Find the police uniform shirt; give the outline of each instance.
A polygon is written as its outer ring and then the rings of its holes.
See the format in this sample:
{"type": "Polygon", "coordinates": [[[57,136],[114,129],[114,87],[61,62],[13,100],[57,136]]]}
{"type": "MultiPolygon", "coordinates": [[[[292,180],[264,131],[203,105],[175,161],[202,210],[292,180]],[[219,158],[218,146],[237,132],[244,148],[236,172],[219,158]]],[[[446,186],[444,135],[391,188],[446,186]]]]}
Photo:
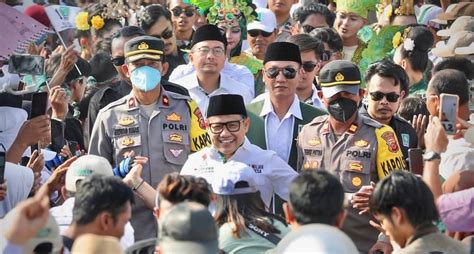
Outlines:
{"type": "Polygon", "coordinates": [[[274,192],[287,201],[289,197],[289,192],[288,188],[290,183],[298,174],[285,162],[278,157],[275,152],[262,149],[252,144],[245,138],[243,145],[239,147],[233,156],[226,162],[216,148],[206,148],[189,156],[181,171],[181,175],[191,175],[205,178],[210,184],[214,176],[214,172],[220,168],[225,163],[244,163],[251,167],[255,173],[255,177],[260,177],[262,181],[263,185],[258,186],[263,202],[269,207],[274,192]]]}
{"type": "MultiPolygon", "coordinates": [[[[393,129],[397,136],[403,155],[406,161],[408,158],[408,150],[411,148],[418,148],[418,138],[416,132],[410,123],[404,119],[394,114],[388,125],[393,129]]],[[[370,118],[370,116],[367,111],[367,105],[364,103],[359,112],[363,115],[370,118]]]]}
{"type": "Polygon", "coordinates": [[[266,98],[265,96],[264,102],[260,116],[264,118],[265,122],[265,131],[266,147],[270,150],[275,151],[280,158],[285,161],[288,161],[293,140],[293,132],[295,117],[301,120],[303,119],[300,107],[299,101],[296,95],[295,96],[293,102],[284,117],[280,120],[274,111],[268,92],[266,98]]]}
{"type": "Polygon", "coordinates": [[[205,112],[208,106],[209,101],[209,97],[216,95],[223,94],[237,94],[242,96],[245,104],[250,103],[253,98],[251,92],[245,85],[230,78],[224,74],[220,74],[219,87],[210,94],[208,94],[204,91],[199,84],[196,72],[194,74],[186,76],[180,79],[175,80],[174,82],[183,86],[188,89],[189,92],[192,99],[197,102],[199,107],[206,116],[205,112]]]}
{"type": "MultiPolygon", "coordinates": [[[[187,96],[165,91],[163,88],[150,117],[143,111],[132,93],[108,105],[100,111],[92,131],[89,149],[89,153],[105,157],[114,167],[124,159],[124,153],[134,151],[136,155],[148,157],[148,163],[143,166],[142,178],[152,186],[157,186],[165,174],[179,171],[186,160],[191,151],[196,151],[210,145],[210,138],[206,131],[204,119],[196,103],[187,96]]],[[[141,200],[137,199],[136,203],[133,208],[132,225],[140,230],[135,230],[135,239],[140,240],[156,236],[156,220],[141,200]]]]}
{"type": "MultiPolygon", "coordinates": [[[[347,131],[338,137],[332,131],[328,121],[328,116],[317,117],[310,123],[304,126],[298,138],[298,168],[305,170],[324,169],[338,177],[346,193],[355,193],[364,185],[370,185],[370,181],[376,182],[386,176],[392,171],[407,168],[395,134],[391,128],[365,116],[359,114],[347,131]]],[[[342,230],[355,242],[360,252],[368,252],[371,247],[377,239],[378,232],[368,223],[371,218],[367,215],[359,215],[359,210],[350,207],[342,230]]]]}

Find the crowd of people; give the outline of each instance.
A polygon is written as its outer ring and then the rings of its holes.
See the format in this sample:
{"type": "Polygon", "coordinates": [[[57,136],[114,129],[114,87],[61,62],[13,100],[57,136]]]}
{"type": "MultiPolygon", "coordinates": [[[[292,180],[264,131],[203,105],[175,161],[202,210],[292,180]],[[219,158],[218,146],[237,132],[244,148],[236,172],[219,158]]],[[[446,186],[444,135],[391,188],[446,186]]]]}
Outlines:
{"type": "Polygon", "coordinates": [[[17,16],[28,16],[47,28],[43,36],[30,40],[21,55],[40,57],[45,64],[41,74],[15,71],[14,60],[16,51],[0,57],[0,253],[196,253],[200,254],[241,253],[474,253],[474,5],[472,1],[442,0],[220,0],[213,1],[179,0],[110,1],[88,0],[34,0],[30,3],[14,0],[0,0],[0,11],[13,10],[17,16]],[[74,15],[72,28],[59,31],[50,13],[51,8],[74,15]],[[38,105],[39,98],[44,98],[44,109],[38,105]]]}

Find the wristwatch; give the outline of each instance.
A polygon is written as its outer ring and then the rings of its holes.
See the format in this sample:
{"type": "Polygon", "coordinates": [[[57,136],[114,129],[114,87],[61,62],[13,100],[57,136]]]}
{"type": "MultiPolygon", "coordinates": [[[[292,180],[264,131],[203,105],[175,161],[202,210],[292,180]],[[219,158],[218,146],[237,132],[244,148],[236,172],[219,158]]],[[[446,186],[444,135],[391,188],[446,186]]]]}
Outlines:
{"type": "Polygon", "coordinates": [[[423,156],[423,160],[425,161],[440,160],[441,158],[440,154],[433,151],[426,151],[423,156]]]}

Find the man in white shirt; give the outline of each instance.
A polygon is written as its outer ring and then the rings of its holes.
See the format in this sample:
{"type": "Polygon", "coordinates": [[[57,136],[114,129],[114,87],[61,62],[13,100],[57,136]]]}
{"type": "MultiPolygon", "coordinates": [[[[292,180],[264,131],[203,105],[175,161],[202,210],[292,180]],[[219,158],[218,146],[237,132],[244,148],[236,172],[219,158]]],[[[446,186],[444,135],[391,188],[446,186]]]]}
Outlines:
{"type": "Polygon", "coordinates": [[[221,72],[223,68],[226,57],[225,51],[227,44],[226,38],[222,35],[217,26],[213,25],[205,25],[196,30],[191,45],[191,52],[189,56],[190,61],[196,70],[194,74],[175,80],[175,82],[187,88],[192,99],[196,101],[201,111],[206,111],[210,97],[219,94],[238,94],[242,96],[246,104],[252,100],[252,91],[245,85],[232,79],[221,72]]]}
{"type": "Polygon", "coordinates": [[[211,137],[212,147],[204,149],[189,156],[182,169],[181,174],[186,175],[191,175],[204,178],[211,183],[219,170],[228,170],[248,166],[252,168],[259,183],[258,189],[260,190],[262,199],[269,208],[273,194],[277,194],[284,199],[288,200],[288,187],[290,183],[298,174],[286,163],[277,156],[275,152],[262,149],[256,146],[251,144],[245,136],[250,126],[250,121],[247,114],[242,97],[238,95],[225,94],[211,97],[207,111],[208,115],[207,124],[209,133],[211,137]]]}
{"type": "Polygon", "coordinates": [[[296,144],[296,138],[300,130],[303,125],[310,122],[316,116],[325,115],[324,111],[311,106],[299,101],[296,95],[296,88],[300,80],[302,62],[299,47],[293,43],[285,42],[276,42],[269,45],[265,55],[264,64],[264,81],[268,92],[265,99],[253,103],[247,106],[252,124],[247,135],[251,143],[255,144],[263,149],[267,149],[275,151],[281,159],[285,161],[296,170],[297,155],[296,144]]]}

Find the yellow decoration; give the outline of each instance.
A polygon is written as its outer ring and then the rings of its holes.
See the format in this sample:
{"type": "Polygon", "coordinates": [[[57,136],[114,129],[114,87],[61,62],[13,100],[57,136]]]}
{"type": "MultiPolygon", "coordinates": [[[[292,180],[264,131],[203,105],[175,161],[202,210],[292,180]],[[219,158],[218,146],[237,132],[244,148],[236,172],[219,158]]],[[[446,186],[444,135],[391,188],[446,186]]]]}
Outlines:
{"type": "Polygon", "coordinates": [[[77,30],[78,29],[83,31],[91,29],[88,23],[88,13],[86,12],[79,12],[76,16],[75,21],[77,30]]]}
{"type": "Polygon", "coordinates": [[[149,48],[148,44],[144,42],[143,42],[139,44],[138,49],[141,50],[145,50],[149,48]]]}
{"type": "Polygon", "coordinates": [[[356,177],[352,178],[352,184],[357,187],[361,185],[362,183],[362,179],[359,177],[356,177]]]}
{"type": "Polygon", "coordinates": [[[335,75],[335,80],[339,82],[344,80],[345,77],[340,73],[337,73],[336,77],[335,75]]]}
{"type": "Polygon", "coordinates": [[[400,32],[397,32],[394,36],[392,41],[393,47],[394,48],[396,49],[400,45],[402,36],[400,32]]]}
{"type": "Polygon", "coordinates": [[[92,27],[97,30],[100,30],[105,24],[104,19],[98,15],[97,15],[93,17],[92,16],[91,23],[92,27]]]}

